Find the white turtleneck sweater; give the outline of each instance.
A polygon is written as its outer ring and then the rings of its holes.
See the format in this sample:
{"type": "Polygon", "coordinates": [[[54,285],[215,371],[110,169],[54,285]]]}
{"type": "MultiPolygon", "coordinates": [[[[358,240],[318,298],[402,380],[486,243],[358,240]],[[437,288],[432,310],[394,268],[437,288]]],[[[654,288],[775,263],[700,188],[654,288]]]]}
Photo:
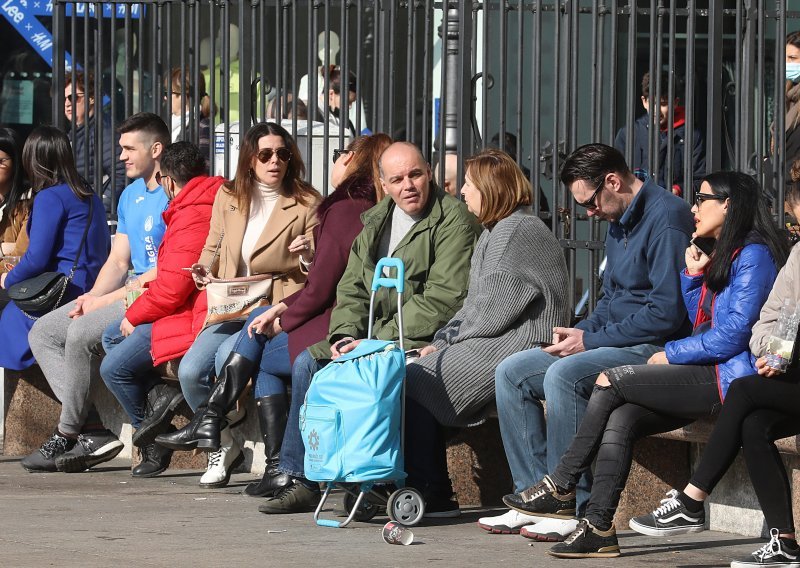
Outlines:
{"type": "Polygon", "coordinates": [[[238,272],[247,276],[251,275],[250,261],[257,242],[263,232],[279,196],[279,188],[272,188],[256,180],[256,190],[255,195],[250,204],[248,219],[241,247],[241,259],[238,272]]]}

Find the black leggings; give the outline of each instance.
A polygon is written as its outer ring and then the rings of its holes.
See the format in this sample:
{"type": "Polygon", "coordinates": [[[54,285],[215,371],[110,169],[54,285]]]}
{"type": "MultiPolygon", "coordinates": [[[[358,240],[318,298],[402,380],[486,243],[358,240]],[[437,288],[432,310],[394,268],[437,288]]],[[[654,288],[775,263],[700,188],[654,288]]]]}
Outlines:
{"type": "Polygon", "coordinates": [[[631,467],[633,444],[636,439],[649,435],[674,429],[688,424],[701,417],[711,415],[721,407],[714,366],[666,365],[620,366],[605,372],[612,386],[606,387],[596,386],[588,404],[586,412],[572,443],[561,459],[551,478],[560,486],[566,488],[574,486],[582,471],[597,457],[591,494],[585,516],[593,525],[604,528],[610,526],[631,467]]]}
{"type": "Polygon", "coordinates": [[[766,378],[755,375],[738,379],[731,384],[724,405],[700,462],[690,483],[709,494],[730,466],[741,446],[752,483],[769,528],[776,528],[782,533],[794,532],[789,479],[774,441],[800,432],[800,372],[795,370],[786,375],[773,378],[766,378]]]}

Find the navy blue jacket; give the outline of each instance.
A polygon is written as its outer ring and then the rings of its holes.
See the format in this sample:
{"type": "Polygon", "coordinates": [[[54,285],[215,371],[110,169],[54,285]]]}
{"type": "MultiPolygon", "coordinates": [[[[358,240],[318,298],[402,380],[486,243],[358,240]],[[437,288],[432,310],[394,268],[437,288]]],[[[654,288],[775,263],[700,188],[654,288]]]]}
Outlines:
{"type": "MultiPolygon", "coordinates": [[[[767,245],[753,243],[743,247],[732,263],[728,285],[712,299],[711,327],[702,333],[667,343],[665,349],[668,361],[672,364],[701,365],[715,365],[721,401],[723,400],[731,381],[741,377],[756,374],[756,370],[751,362],[749,346],[753,326],[759,319],[760,311],[772,288],[777,275],[777,269],[767,245]]],[[[688,275],[685,270],[680,274],[685,304],[692,322],[696,320],[701,298],[703,275],[688,275]]]]}
{"type": "MultiPolygon", "coordinates": [[[[668,143],[668,131],[659,132],[658,155],[658,164],[659,168],[658,185],[671,190],[676,185],[683,193],[684,179],[684,151],[686,140],[686,128],[684,123],[673,129],[673,147],[672,178],[669,183],[665,180],[666,172],[668,143]]],[[[651,175],[651,170],[649,156],[649,133],[650,119],[646,113],[635,121],[634,126],[632,161],[629,166],[636,176],[643,181],[651,175]]],[[[706,172],[704,140],[699,130],[695,129],[692,141],[692,178],[696,190],[699,186],[700,181],[706,172]]],[[[626,143],[626,128],[622,127],[618,132],[613,146],[625,155],[626,143]]]]}
{"type": "Polygon", "coordinates": [[[687,203],[651,181],[646,181],[618,222],[610,223],[605,244],[607,263],[603,279],[603,295],[591,315],[575,327],[584,330],[583,342],[586,350],[601,347],[623,347],[641,344],[664,344],[667,340],[682,337],[689,333],[690,327],[682,298],[678,274],[685,266],[685,251],[694,228],[693,216],[687,203]]]}

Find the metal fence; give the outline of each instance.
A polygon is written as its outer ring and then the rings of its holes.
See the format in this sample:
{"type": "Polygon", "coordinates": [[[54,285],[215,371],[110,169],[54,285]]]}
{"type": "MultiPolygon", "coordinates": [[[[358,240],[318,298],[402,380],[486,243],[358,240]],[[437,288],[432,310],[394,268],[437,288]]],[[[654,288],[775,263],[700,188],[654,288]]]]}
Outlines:
{"type": "MultiPolygon", "coordinates": [[[[445,3],[428,0],[218,0],[85,3],[56,0],[53,14],[54,56],[53,116],[63,118],[64,86],[69,64],[95,70],[95,91],[104,90],[112,128],[125,116],[142,109],[156,112],[170,122],[169,79],[172,69],[185,69],[193,90],[180,92],[182,120],[189,119],[191,138],[198,140],[198,105],[184,102],[200,100],[205,89],[211,100],[209,121],[219,132],[208,153],[221,172],[230,174],[237,141],[250,122],[280,116],[305,147],[308,176],[327,194],[330,150],[345,145],[350,133],[329,123],[329,65],[339,65],[343,76],[356,75],[356,93],[350,116],[355,132],[378,131],[415,142],[436,165],[438,177],[463,179],[463,159],[486,145],[503,145],[530,174],[537,212],[548,221],[567,252],[575,300],[586,287],[590,306],[596,301],[593,281],[602,257],[603,224],[586,218],[556,178],[564,157],[580,144],[597,141],[611,144],[622,126],[628,161],[633,160],[634,122],[644,111],[639,97],[644,72],[653,78],[647,103],[654,109],[662,98],[669,101],[664,164],[655,162],[644,175],[671,179],[677,145],[674,135],[676,113],[683,114],[685,132],[699,131],[705,142],[705,170],[739,169],[754,175],[775,198],[775,212],[782,215],[786,157],[784,136],[772,136],[785,131],[784,68],[786,32],[800,28],[799,0],[654,0],[631,2],[616,0],[462,0],[445,3]],[[315,132],[301,115],[303,100],[309,117],[323,116],[315,132]]],[[[661,147],[657,114],[650,113],[647,146],[652,157],[661,147]]],[[[683,167],[684,198],[693,199],[692,167],[683,167]]],[[[683,144],[682,164],[692,164],[692,146],[683,144]]]]}

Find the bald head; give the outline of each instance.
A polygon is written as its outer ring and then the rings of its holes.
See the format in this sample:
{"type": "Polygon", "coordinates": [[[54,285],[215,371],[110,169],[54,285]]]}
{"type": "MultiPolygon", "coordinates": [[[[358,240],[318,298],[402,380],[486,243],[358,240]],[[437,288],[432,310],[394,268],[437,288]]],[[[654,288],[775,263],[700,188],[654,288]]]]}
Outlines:
{"type": "Polygon", "coordinates": [[[379,167],[382,185],[384,190],[395,202],[398,207],[408,214],[413,216],[421,214],[427,204],[430,194],[431,170],[420,150],[413,144],[406,142],[395,142],[384,151],[379,161],[379,167]]]}

